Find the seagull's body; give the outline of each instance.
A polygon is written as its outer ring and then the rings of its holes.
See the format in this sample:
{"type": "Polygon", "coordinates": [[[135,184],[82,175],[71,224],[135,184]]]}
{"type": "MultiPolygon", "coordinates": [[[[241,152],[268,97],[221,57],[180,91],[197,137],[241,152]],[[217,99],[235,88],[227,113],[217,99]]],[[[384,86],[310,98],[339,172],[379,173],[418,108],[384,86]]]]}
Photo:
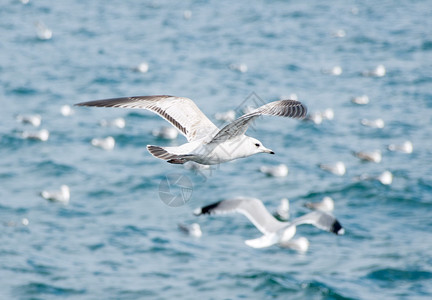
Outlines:
{"type": "Polygon", "coordinates": [[[49,131],[45,129],[41,129],[41,130],[35,132],[31,132],[25,131],[21,133],[22,138],[27,139],[43,141],[47,141],[49,139],[49,135],[50,135],[49,131]]]}
{"type": "Polygon", "coordinates": [[[113,137],[109,136],[105,138],[94,138],[91,140],[91,144],[95,147],[98,147],[105,150],[112,150],[115,146],[115,140],[113,137]]]}
{"type": "Polygon", "coordinates": [[[400,152],[409,154],[413,152],[413,145],[411,141],[405,141],[405,142],[399,145],[395,144],[392,144],[388,145],[388,150],[391,151],[398,151],[400,152]]]}
{"type": "Polygon", "coordinates": [[[344,229],[336,218],[329,214],[319,211],[314,211],[295,219],[291,222],[280,222],[267,211],[261,200],[254,198],[239,197],[232,199],[224,200],[195,210],[194,215],[211,214],[223,214],[236,212],[244,215],[264,234],[260,238],[244,241],[249,246],[255,248],[262,248],[271,246],[277,244],[283,247],[289,245],[296,232],[296,226],[303,224],[311,224],[323,230],[328,231],[340,235],[344,234],[344,229]]]}
{"type": "Polygon", "coordinates": [[[324,170],[339,176],[343,176],[346,172],[345,164],[343,162],[339,161],[333,164],[319,164],[319,167],[324,170]]]}
{"type": "Polygon", "coordinates": [[[373,150],[375,151],[365,152],[361,151],[357,152],[356,151],[352,152],[354,156],[355,156],[361,160],[363,161],[367,161],[371,162],[380,163],[382,159],[382,155],[380,150],[373,150]]]}
{"type": "Polygon", "coordinates": [[[45,191],[45,190],[41,192],[41,196],[46,199],[53,202],[59,202],[65,204],[65,205],[69,203],[70,199],[70,190],[68,186],[66,185],[62,185],[59,191],[45,191]]]}
{"type": "Polygon", "coordinates": [[[202,236],[202,233],[200,225],[198,223],[194,223],[189,225],[183,224],[178,224],[178,226],[179,230],[190,236],[199,238],[200,237],[202,236]]]}
{"type": "Polygon", "coordinates": [[[40,115],[36,114],[37,115],[18,115],[16,116],[16,120],[24,124],[30,124],[35,127],[39,127],[41,124],[42,119],[40,115]]]}
{"type": "Polygon", "coordinates": [[[238,118],[221,129],[217,128],[199,109],[191,99],[180,97],[161,95],[163,96],[143,96],[92,101],[76,104],[80,106],[113,107],[143,109],[152,111],[164,118],[180,131],[187,138],[188,143],[175,147],[163,147],[148,145],[147,149],[154,156],[174,164],[182,164],[188,161],[192,161],[206,165],[217,164],[263,152],[273,154],[273,151],[263,146],[261,142],[244,134],[251,122],[261,115],[270,115],[297,118],[303,118],[308,110],[300,102],[292,100],[282,100],[269,103],[258,108],[238,118]]]}
{"type": "Polygon", "coordinates": [[[273,177],[286,177],[288,174],[288,167],[284,164],[280,164],[276,166],[269,166],[265,165],[261,166],[259,170],[268,176],[273,177]]]}
{"type": "Polygon", "coordinates": [[[312,210],[318,210],[326,212],[330,212],[334,210],[334,202],[332,198],[327,196],[326,196],[319,202],[308,202],[304,205],[307,207],[312,210]]]}

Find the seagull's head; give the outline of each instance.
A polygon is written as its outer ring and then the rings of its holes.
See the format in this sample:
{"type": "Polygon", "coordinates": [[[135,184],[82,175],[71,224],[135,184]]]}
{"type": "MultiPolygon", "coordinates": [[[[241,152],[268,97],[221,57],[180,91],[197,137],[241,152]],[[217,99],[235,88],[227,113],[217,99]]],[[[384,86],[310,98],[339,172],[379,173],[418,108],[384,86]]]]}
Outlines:
{"type": "Polygon", "coordinates": [[[248,144],[248,148],[251,149],[252,153],[254,154],[259,153],[264,153],[275,154],[272,150],[265,147],[263,145],[260,141],[254,138],[250,137],[249,138],[247,142],[248,144]]]}

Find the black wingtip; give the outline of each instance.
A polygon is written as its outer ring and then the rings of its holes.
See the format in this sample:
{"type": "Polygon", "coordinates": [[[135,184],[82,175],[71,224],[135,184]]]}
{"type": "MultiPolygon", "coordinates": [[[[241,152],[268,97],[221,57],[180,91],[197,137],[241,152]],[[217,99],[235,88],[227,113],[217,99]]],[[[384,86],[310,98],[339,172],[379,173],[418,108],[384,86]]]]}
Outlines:
{"type": "Polygon", "coordinates": [[[213,209],[218,206],[221,201],[215,203],[204,207],[195,209],[193,213],[197,216],[204,214],[211,214],[213,209]]]}
{"type": "Polygon", "coordinates": [[[345,230],[339,222],[339,221],[336,220],[332,225],[331,230],[331,232],[337,235],[343,235],[345,232],[345,230]]]}

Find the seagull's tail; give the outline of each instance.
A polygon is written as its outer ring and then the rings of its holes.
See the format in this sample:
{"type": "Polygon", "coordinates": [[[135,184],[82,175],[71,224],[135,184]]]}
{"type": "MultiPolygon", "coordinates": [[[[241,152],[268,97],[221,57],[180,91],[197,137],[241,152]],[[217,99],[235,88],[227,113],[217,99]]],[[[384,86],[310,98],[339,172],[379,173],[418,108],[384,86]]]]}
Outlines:
{"type": "Polygon", "coordinates": [[[179,155],[168,152],[165,148],[157,146],[149,145],[148,144],[147,149],[154,157],[165,160],[170,163],[175,164],[184,164],[188,160],[184,159],[190,155],[179,155]]]}

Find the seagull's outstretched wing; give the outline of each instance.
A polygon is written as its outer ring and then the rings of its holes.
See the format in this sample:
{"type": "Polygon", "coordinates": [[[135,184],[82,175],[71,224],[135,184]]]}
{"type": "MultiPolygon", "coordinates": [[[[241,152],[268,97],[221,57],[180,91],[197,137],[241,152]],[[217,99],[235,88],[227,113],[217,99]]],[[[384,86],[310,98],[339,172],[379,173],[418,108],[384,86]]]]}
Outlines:
{"type": "Polygon", "coordinates": [[[156,96],[144,96],[108,99],[79,103],[75,105],[80,106],[113,107],[137,109],[146,109],[154,112],[165,119],[178,129],[181,133],[185,135],[188,141],[194,141],[213,134],[219,130],[202,112],[191,99],[183,97],[179,97],[163,95],[158,95],[156,96]]]}
{"type": "Polygon", "coordinates": [[[339,235],[344,235],[345,231],[343,227],[335,217],[327,213],[320,211],[314,211],[312,212],[297,218],[293,220],[291,224],[293,225],[310,224],[320,229],[339,235]]]}
{"type": "Polygon", "coordinates": [[[281,100],[279,101],[275,101],[262,106],[240,117],[220,130],[213,138],[210,142],[215,142],[219,143],[240,135],[244,134],[248,128],[251,121],[258,117],[262,115],[267,115],[287,117],[296,118],[304,118],[307,113],[307,109],[301,102],[293,100],[281,100]]]}
{"type": "Polygon", "coordinates": [[[238,212],[244,215],[264,234],[269,234],[277,232],[281,228],[285,227],[287,223],[280,222],[271,215],[259,199],[253,198],[241,197],[237,198],[225,200],[194,210],[194,215],[209,214],[222,214],[238,212]]]}

